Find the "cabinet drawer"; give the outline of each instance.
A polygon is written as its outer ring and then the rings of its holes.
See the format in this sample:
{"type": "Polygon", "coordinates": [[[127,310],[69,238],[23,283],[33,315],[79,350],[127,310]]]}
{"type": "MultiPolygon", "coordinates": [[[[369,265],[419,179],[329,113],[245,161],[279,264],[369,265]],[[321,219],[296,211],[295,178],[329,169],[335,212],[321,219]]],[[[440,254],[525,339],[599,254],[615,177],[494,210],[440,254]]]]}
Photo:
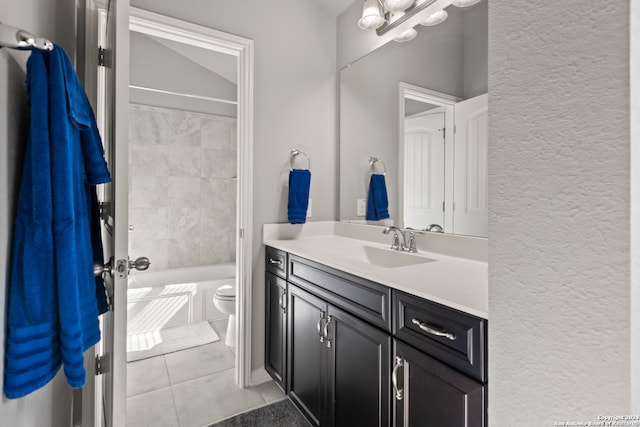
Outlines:
{"type": "Polygon", "coordinates": [[[387,331],[391,331],[391,289],[385,286],[320,264],[294,255],[289,255],[288,264],[288,280],[345,310],[350,312],[364,320],[387,331]]]}
{"type": "Polygon", "coordinates": [[[395,337],[407,343],[481,381],[486,382],[486,320],[423,299],[418,297],[394,290],[393,292],[394,318],[393,332],[395,337]]]}
{"type": "Polygon", "coordinates": [[[266,270],[271,273],[284,279],[286,279],[286,264],[287,253],[283,251],[266,246],[266,252],[266,258],[265,258],[266,270]]]}

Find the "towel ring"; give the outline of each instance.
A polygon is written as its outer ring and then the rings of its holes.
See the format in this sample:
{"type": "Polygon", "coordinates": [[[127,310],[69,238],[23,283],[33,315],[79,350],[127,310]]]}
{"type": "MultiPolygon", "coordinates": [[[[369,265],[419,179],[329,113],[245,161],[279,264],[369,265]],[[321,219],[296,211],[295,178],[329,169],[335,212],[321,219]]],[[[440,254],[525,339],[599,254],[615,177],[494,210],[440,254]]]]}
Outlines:
{"type": "Polygon", "coordinates": [[[289,160],[290,165],[290,169],[293,170],[294,168],[294,162],[295,158],[299,155],[303,155],[306,158],[307,162],[307,169],[310,169],[310,160],[307,154],[300,150],[296,149],[292,149],[290,153],[290,162],[289,160]]]}
{"type": "Polygon", "coordinates": [[[372,173],[376,173],[375,167],[376,163],[378,163],[382,164],[383,171],[382,174],[386,176],[386,166],[383,161],[379,159],[376,157],[369,157],[368,162],[369,160],[369,165],[371,169],[372,173]]]}

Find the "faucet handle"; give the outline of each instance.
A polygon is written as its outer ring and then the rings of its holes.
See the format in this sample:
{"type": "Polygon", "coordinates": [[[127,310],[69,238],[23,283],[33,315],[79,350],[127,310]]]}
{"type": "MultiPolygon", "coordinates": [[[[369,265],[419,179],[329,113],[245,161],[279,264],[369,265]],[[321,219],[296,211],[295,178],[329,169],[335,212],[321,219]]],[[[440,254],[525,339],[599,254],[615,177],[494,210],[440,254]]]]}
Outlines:
{"type": "MultiPolygon", "coordinates": [[[[408,243],[408,252],[413,253],[417,253],[417,250],[415,240],[415,234],[414,232],[410,232],[408,243]]],[[[423,233],[419,233],[417,234],[421,234],[423,233]]]]}
{"type": "Polygon", "coordinates": [[[398,233],[397,232],[393,234],[391,249],[398,250],[400,249],[400,242],[398,233]]]}

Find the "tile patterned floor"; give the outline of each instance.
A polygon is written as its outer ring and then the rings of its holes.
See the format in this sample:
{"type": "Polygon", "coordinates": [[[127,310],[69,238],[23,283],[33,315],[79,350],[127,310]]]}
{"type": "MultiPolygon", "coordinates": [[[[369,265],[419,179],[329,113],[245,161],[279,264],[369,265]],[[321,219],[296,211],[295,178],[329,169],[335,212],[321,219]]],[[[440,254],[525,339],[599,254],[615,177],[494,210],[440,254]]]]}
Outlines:
{"type": "Polygon", "coordinates": [[[214,343],[164,355],[128,363],[127,372],[127,426],[134,427],[196,427],[207,426],[226,418],[244,412],[284,399],[285,395],[272,381],[250,389],[238,389],[234,383],[234,352],[224,344],[226,332],[226,321],[211,322],[221,340],[214,343]]]}

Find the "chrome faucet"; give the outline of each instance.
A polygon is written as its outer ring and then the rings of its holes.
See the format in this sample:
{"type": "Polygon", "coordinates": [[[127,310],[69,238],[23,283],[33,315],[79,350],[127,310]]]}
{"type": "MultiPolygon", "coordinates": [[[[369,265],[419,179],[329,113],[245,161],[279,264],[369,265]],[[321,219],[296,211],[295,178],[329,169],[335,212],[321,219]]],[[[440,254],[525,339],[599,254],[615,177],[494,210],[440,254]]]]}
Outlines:
{"type": "Polygon", "coordinates": [[[417,249],[415,239],[415,234],[423,234],[422,232],[409,228],[404,231],[398,227],[394,226],[387,226],[383,231],[384,234],[388,234],[392,231],[394,232],[391,249],[402,251],[406,251],[412,253],[417,253],[417,249]],[[409,237],[407,242],[405,232],[409,230],[409,237]],[[400,241],[400,236],[402,236],[402,244],[400,241]]]}
{"type": "Polygon", "coordinates": [[[398,250],[405,250],[405,237],[403,231],[399,228],[395,226],[388,226],[383,229],[383,234],[389,234],[392,230],[394,233],[392,241],[391,249],[398,250]],[[398,236],[402,236],[402,243],[400,243],[400,237],[398,236]]]}

